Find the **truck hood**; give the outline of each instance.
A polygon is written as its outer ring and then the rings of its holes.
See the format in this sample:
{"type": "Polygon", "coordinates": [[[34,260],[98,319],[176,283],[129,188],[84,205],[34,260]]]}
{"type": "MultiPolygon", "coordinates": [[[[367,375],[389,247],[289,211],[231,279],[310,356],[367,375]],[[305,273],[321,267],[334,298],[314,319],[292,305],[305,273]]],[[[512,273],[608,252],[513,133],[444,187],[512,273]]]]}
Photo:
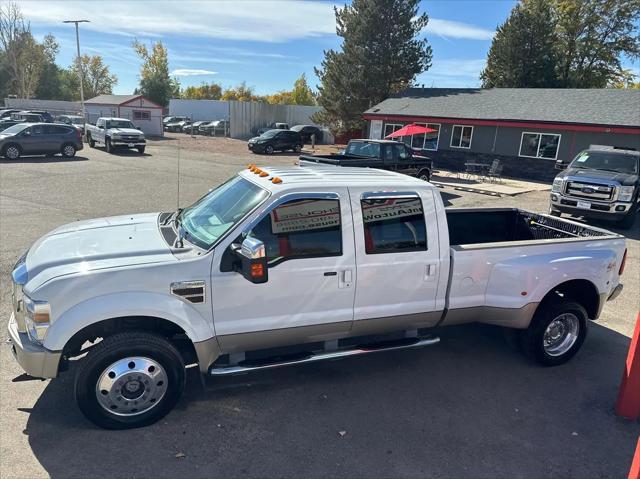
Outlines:
{"type": "Polygon", "coordinates": [[[558,175],[557,178],[562,178],[571,177],[584,179],[585,181],[592,180],[602,180],[610,182],[616,182],[624,186],[634,186],[638,180],[638,175],[593,169],[573,168],[569,168],[558,175]]]}
{"type": "Polygon", "coordinates": [[[27,277],[29,282],[41,275],[36,283],[41,284],[50,279],[66,274],[83,273],[94,270],[168,261],[174,258],[168,246],[162,237],[157,224],[158,213],[109,217],[77,222],[62,226],[45,235],[35,242],[27,253],[26,260],[27,277]]]}
{"type": "Polygon", "coordinates": [[[108,130],[112,133],[130,135],[143,135],[143,132],[139,130],[130,128],[112,128],[108,130]]]}

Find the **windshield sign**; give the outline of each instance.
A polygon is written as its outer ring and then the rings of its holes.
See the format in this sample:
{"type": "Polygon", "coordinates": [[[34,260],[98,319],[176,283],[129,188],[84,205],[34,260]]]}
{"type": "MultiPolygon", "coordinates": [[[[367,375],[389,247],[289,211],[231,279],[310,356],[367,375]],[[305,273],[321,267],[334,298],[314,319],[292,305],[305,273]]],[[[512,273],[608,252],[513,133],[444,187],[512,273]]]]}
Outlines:
{"type": "Polygon", "coordinates": [[[269,192],[240,177],[236,176],[212,191],[182,212],[182,225],[187,233],[186,239],[204,249],[209,249],[221,237],[268,197],[269,192]]]}
{"type": "Polygon", "coordinates": [[[601,170],[632,174],[638,174],[639,168],[639,158],[635,156],[603,151],[586,151],[580,153],[573,161],[570,166],[574,168],[584,168],[601,170]]]}

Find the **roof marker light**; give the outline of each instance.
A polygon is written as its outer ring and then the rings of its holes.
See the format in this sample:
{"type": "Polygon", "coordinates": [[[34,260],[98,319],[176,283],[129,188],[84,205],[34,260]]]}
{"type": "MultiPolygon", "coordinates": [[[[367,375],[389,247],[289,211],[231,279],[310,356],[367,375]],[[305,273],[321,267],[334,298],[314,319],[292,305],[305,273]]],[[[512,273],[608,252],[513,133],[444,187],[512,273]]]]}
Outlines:
{"type": "Polygon", "coordinates": [[[265,177],[269,176],[267,172],[263,171],[260,171],[260,177],[265,177]]]}
{"type": "Polygon", "coordinates": [[[282,179],[278,177],[275,177],[271,179],[272,183],[276,184],[280,184],[282,183],[282,179]]]}

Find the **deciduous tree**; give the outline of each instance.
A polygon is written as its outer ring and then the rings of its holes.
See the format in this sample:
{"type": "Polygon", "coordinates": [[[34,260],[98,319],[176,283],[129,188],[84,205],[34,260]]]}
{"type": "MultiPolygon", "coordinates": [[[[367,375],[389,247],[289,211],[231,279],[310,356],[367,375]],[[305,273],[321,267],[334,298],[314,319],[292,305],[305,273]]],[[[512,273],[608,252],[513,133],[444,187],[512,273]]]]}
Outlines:
{"type": "MultiPolygon", "coordinates": [[[[98,55],[90,56],[85,54],[80,56],[80,62],[83,75],[83,86],[85,98],[89,99],[102,94],[111,94],[114,86],[117,84],[117,75],[111,74],[108,66],[104,64],[102,57],[98,55]]],[[[78,66],[76,60],[70,70],[74,76],[78,77],[78,66]]]]}
{"type": "Polygon", "coordinates": [[[328,50],[320,68],[315,70],[320,80],[318,103],[325,109],[314,118],[337,132],[362,127],[361,116],[362,112],[394,93],[411,85],[417,75],[427,70],[431,65],[432,51],[422,33],[428,22],[428,15],[418,12],[419,0],[353,0],[351,4],[341,8],[335,8],[337,34],[342,40],[340,51],[328,50]]]}
{"type": "Polygon", "coordinates": [[[163,106],[167,106],[171,98],[179,98],[180,86],[177,80],[169,76],[168,55],[167,50],[164,46],[161,41],[153,43],[150,49],[145,45],[136,40],[132,44],[135,51],[143,62],[140,73],[140,82],[137,91],[150,100],[163,106]]]}
{"type": "Polygon", "coordinates": [[[222,100],[251,101],[264,101],[264,98],[259,96],[255,94],[252,87],[246,85],[244,81],[235,87],[231,87],[226,89],[222,94],[221,98],[222,100]]]}
{"type": "Polygon", "coordinates": [[[222,95],[222,89],[220,85],[213,83],[208,84],[203,82],[200,86],[190,86],[184,89],[181,94],[181,98],[188,99],[202,99],[219,100],[222,95]]]}

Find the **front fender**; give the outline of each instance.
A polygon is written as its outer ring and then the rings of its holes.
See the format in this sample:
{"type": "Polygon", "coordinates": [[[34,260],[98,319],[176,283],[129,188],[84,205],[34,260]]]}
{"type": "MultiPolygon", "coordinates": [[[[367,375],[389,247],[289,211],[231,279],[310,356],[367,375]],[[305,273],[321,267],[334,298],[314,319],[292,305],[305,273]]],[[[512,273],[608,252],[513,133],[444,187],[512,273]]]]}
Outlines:
{"type": "Polygon", "coordinates": [[[486,291],[486,302],[488,306],[512,308],[520,308],[529,303],[542,301],[546,294],[559,284],[572,280],[586,280],[591,282],[596,288],[599,294],[607,292],[614,272],[610,267],[611,263],[616,264],[616,255],[613,249],[583,249],[572,254],[568,252],[555,253],[536,255],[525,255],[498,262],[494,267],[491,272],[486,291]]]}
{"type": "Polygon", "coordinates": [[[101,321],[119,317],[138,316],[157,317],[171,322],[181,327],[192,342],[200,342],[211,338],[215,335],[211,318],[204,317],[193,305],[168,294],[137,291],[131,292],[110,294],[89,299],[75,305],[57,317],[48,330],[43,345],[48,349],[54,351],[62,350],[69,339],[75,334],[86,327],[101,321]]]}

